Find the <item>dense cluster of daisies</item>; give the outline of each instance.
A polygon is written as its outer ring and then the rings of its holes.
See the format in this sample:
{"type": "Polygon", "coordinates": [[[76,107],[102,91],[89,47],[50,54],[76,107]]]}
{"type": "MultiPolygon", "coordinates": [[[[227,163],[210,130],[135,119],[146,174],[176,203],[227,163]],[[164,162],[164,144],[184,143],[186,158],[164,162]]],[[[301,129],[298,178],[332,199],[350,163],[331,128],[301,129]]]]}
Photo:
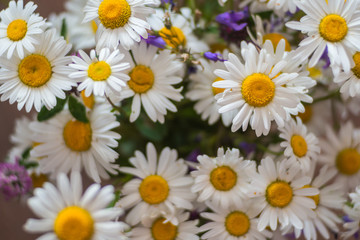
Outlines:
{"type": "Polygon", "coordinates": [[[0,191],[7,199],[23,197],[37,218],[28,219],[24,226],[25,231],[40,234],[40,240],[103,240],[120,239],[147,240],[173,240],[308,239],[348,239],[358,235],[360,227],[360,128],[358,119],[360,112],[360,0],[302,0],[188,1],[189,7],[172,0],[67,0],[64,12],[44,18],[35,12],[37,5],[30,1],[10,0],[8,8],[0,11],[0,99],[35,114],[18,120],[10,140],[14,145],[4,163],[0,163],[0,191]],[[89,177],[94,183],[83,191],[82,177],[89,177]]]}

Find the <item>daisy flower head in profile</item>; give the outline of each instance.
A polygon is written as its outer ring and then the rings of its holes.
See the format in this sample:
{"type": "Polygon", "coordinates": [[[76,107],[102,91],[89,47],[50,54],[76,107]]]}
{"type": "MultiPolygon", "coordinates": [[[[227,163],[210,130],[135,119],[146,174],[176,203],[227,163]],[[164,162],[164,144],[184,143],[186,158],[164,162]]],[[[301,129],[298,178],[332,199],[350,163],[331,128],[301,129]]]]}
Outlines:
{"type": "Polygon", "coordinates": [[[310,168],[311,162],[316,161],[320,150],[319,142],[316,136],[312,133],[307,131],[306,125],[304,125],[299,117],[295,118],[297,120],[291,119],[286,123],[284,127],[279,129],[280,133],[280,137],[286,141],[281,142],[280,145],[281,147],[285,148],[284,155],[288,158],[287,162],[289,166],[296,165],[304,172],[308,172],[310,168]]]}
{"type": "Polygon", "coordinates": [[[90,53],[90,58],[83,50],[79,50],[80,57],[76,56],[71,57],[74,63],[69,65],[74,71],[68,77],[76,79],[81,82],[77,89],[80,91],[85,90],[85,96],[87,97],[91,95],[98,96],[111,95],[111,93],[118,94],[126,84],[126,83],[130,78],[124,71],[130,67],[130,64],[122,61],[125,56],[117,50],[111,51],[107,48],[103,48],[98,53],[93,49],[90,53]]]}
{"type": "Polygon", "coordinates": [[[279,222],[282,229],[283,228],[289,225],[299,229],[304,229],[304,220],[310,217],[315,217],[314,209],[317,207],[313,199],[309,198],[311,196],[315,196],[319,194],[319,190],[313,187],[303,188],[311,182],[311,178],[302,174],[298,174],[300,169],[296,166],[288,168],[284,160],[275,163],[270,157],[263,159],[258,167],[258,173],[254,175],[249,196],[254,198],[254,203],[261,209],[261,213],[259,217],[258,230],[262,231],[269,225],[272,231],[276,230],[279,222]]]}
{"type": "Polygon", "coordinates": [[[321,141],[321,145],[322,153],[319,157],[319,161],[323,163],[328,165],[333,166],[337,169],[337,176],[336,181],[342,182],[344,189],[353,189],[359,184],[360,180],[360,139],[354,136],[354,133],[356,130],[351,122],[346,122],[348,123],[342,125],[337,135],[328,125],[326,133],[326,139],[323,141],[321,141]]]}
{"type": "Polygon", "coordinates": [[[93,184],[82,194],[83,189],[80,172],[72,172],[69,180],[65,173],[60,173],[57,177],[57,187],[50,183],[45,183],[43,188],[38,188],[34,190],[34,196],[27,201],[30,208],[40,219],[28,219],[24,226],[25,231],[32,233],[45,233],[36,239],[83,240],[107,239],[111,240],[120,239],[128,239],[123,232],[129,228],[125,223],[112,221],[124,212],[119,208],[107,207],[115,197],[114,192],[114,188],[111,184],[101,188],[100,184],[93,184]]]}
{"type": "Polygon", "coordinates": [[[202,202],[209,200],[213,202],[214,205],[220,206],[225,209],[229,207],[229,206],[246,198],[251,180],[250,178],[252,172],[256,172],[256,165],[254,161],[248,160],[243,160],[238,149],[228,149],[225,153],[223,148],[219,148],[216,158],[212,158],[206,155],[197,156],[199,163],[196,170],[192,171],[191,174],[194,179],[194,183],[191,189],[192,192],[200,194],[197,201],[202,202]]]}
{"type": "Polygon", "coordinates": [[[155,147],[152,143],[148,143],[146,147],[146,156],[139,151],[135,151],[135,157],[130,158],[130,163],[136,168],[128,167],[121,167],[119,171],[134,175],[136,178],[125,184],[122,190],[123,196],[116,205],[126,209],[132,208],[125,218],[126,222],[133,226],[137,224],[144,218],[152,215],[160,210],[164,210],[167,214],[166,220],[170,219],[171,223],[176,225],[179,220],[173,217],[177,209],[193,209],[192,202],[196,195],[190,191],[190,187],[193,183],[193,179],[186,175],[188,168],[183,159],[178,159],[177,151],[167,147],[162,150],[158,157],[155,147]]]}
{"type": "Polygon", "coordinates": [[[199,236],[196,235],[199,231],[198,227],[197,227],[199,220],[189,220],[190,214],[189,212],[185,212],[182,210],[176,210],[175,216],[178,220],[178,224],[175,225],[166,219],[161,211],[154,213],[153,216],[148,216],[144,218],[140,226],[135,227],[131,231],[131,240],[165,240],[169,239],[174,240],[199,240],[199,236]]]}
{"type": "Polygon", "coordinates": [[[222,239],[227,239],[242,240],[249,239],[260,240],[264,240],[272,237],[272,233],[266,229],[261,231],[257,230],[258,221],[257,217],[260,211],[252,202],[248,200],[246,201],[237,201],[236,204],[232,205],[227,208],[223,208],[215,205],[211,202],[207,202],[208,207],[213,211],[211,212],[204,212],[200,214],[203,218],[210,220],[210,222],[206,223],[200,227],[200,232],[205,232],[201,237],[201,239],[215,240],[222,239]]]}
{"type": "Polygon", "coordinates": [[[168,110],[176,112],[177,108],[170,100],[179,102],[184,97],[181,95],[182,87],[176,89],[173,85],[180,83],[183,79],[175,74],[182,69],[182,63],[176,59],[176,54],[171,54],[171,50],[164,50],[157,53],[158,48],[154,46],[146,44],[143,40],[139,45],[132,49],[132,57],[129,53],[125,55],[124,62],[130,62],[130,69],[127,70],[127,74],[131,77],[127,83],[127,87],[123,89],[119,95],[121,99],[132,97],[131,113],[130,118],[130,122],[134,122],[139,117],[142,105],[149,118],[154,122],[158,121],[163,124],[168,110]]]}
{"type": "Polygon", "coordinates": [[[71,170],[80,171],[83,167],[87,175],[97,182],[101,181],[100,177],[105,179],[109,178],[109,173],[113,174],[117,173],[118,166],[113,163],[119,154],[111,148],[117,148],[120,135],[112,130],[120,125],[115,116],[111,111],[111,105],[105,103],[95,105],[92,110],[87,113],[89,122],[83,122],[75,119],[72,115],[69,110],[65,109],[63,111],[47,121],[43,122],[33,122],[30,127],[34,132],[34,139],[42,144],[34,147],[30,154],[34,157],[41,157],[41,161],[39,161],[41,172],[56,174],[63,172],[67,173],[71,170]]]}
{"type": "Polygon", "coordinates": [[[51,29],[42,34],[39,40],[39,44],[35,46],[35,50],[32,53],[26,52],[23,59],[15,55],[9,60],[1,58],[0,63],[1,68],[0,73],[0,87],[1,101],[9,100],[10,104],[18,102],[17,108],[20,110],[25,106],[26,111],[29,112],[33,106],[38,113],[43,105],[48,109],[53,108],[57,102],[56,98],[64,99],[66,96],[65,91],[69,90],[77,84],[67,77],[71,70],[67,65],[71,62],[71,58],[65,55],[70,51],[71,47],[62,37],[58,37],[55,30],[51,29]]]}
{"type": "Polygon", "coordinates": [[[129,50],[136,42],[140,42],[142,38],[147,38],[148,36],[147,29],[150,29],[150,25],[146,22],[146,17],[153,13],[154,9],[144,6],[147,4],[153,2],[148,0],[89,0],[84,8],[85,16],[83,22],[86,23],[95,20],[97,27],[96,37],[97,47],[100,49],[106,47],[113,49],[117,47],[120,43],[125,49],[129,50]]]}
{"type": "Polygon", "coordinates": [[[329,56],[332,66],[340,66],[346,72],[350,71],[353,53],[360,51],[360,47],[357,40],[360,36],[360,17],[357,13],[360,1],[322,0],[304,0],[302,1],[296,1],[297,5],[306,15],[300,19],[300,22],[293,21],[286,23],[287,27],[307,33],[308,37],[301,41],[294,57],[298,58],[302,61],[312,55],[309,63],[309,67],[314,67],[317,63],[327,47],[329,56]]]}
{"type": "Polygon", "coordinates": [[[46,27],[45,22],[42,17],[34,13],[34,12],[37,7],[37,5],[30,1],[24,6],[23,0],[14,1],[13,0],[9,2],[9,7],[6,9],[0,12],[0,16],[1,20],[0,25],[0,56],[6,53],[7,59],[11,59],[16,49],[17,56],[22,59],[24,56],[24,50],[30,52],[35,52],[35,45],[40,44],[39,40],[40,36],[44,31],[46,27]]]}
{"type": "Polygon", "coordinates": [[[276,63],[273,56],[263,49],[259,52],[253,44],[248,44],[242,41],[241,52],[244,63],[240,61],[238,57],[231,53],[229,55],[229,60],[224,63],[227,70],[218,69],[213,72],[220,78],[225,80],[213,82],[213,87],[226,89],[217,101],[222,107],[218,110],[221,114],[238,108],[238,112],[233,119],[231,129],[234,133],[241,127],[244,132],[249,124],[255,132],[257,136],[266,135],[270,132],[271,121],[275,120],[279,127],[284,126],[284,121],[288,114],[286,108],[295,108],[299,105],[300,101],[294,90],[283,86],[298,77],[299,73],[283,73],[281,72],[286,63],[285,59],[276,63]]]}

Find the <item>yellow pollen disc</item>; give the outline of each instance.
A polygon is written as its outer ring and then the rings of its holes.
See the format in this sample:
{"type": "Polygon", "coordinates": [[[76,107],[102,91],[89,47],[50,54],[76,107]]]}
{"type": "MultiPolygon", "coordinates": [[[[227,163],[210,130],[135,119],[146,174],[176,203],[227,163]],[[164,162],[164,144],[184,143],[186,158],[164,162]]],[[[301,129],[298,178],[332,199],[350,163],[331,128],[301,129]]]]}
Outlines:
{"type": "MultiPolygon", "coordinates": [[[[213,94],[214,96],[218,94],[219,93],[225,92],[224,91],[225,89],[224,88],[220,88],[212,87],[213,94]]],[[[219,77],[217,77],[213,82],[213,83],[215,82],[225,80],[219,77]]]]}
{"type": "Polygon", "coordinates": [[[302,121],[303,123],[307,123],[311,120],[313,113],[313,111],[311,105],[304,105],[305,109],[305,112],[304,113],[300,113],[299,111],[298,115],[302,121]]]}
{"type": "Polygon", "coordinates": [[[268,186],[266,190],[266,199],[269,204],[274,207],[278,207],[281,208],[285,207],[292,201],[293,195],[293,191],[290,185],[286,182],[279,180],[274,182],[269,185],[268,186]]]}
{"type": "Polygon", "coordinates": [[[285,41],[285,51],[291,51],[291,46],[288,40],[282,35],[278,33],[269,33],[263,36],[263,42],[264,44],[266,40],[270,40],[275,48],[276,48],[281,39],[284,39],[285,41]]]}
{"type": "Polygon", "coordinates": [[[88,75],[92,80],[97,81],[104,81],[108,79],[108,78],[111,74],[111,68],[109,64],[104,61],[98,61],[100,62],[95,62],[89,65],[88,71],[88,75]]]}
{"type": "MultiPolygon", "coordinates": [[[[313,200],[314,200],[314,201],[316,205],[317,206],[318,206],[320,199],[320,195],[318,194],[319,195],[310,196],[306,196],[309,198],[313,200]]],[[[302,188],[312,188],[312,186],[310,185],[306,185],[302,188]]]]}
{"type": "Polygon", "coordinates": [[[19,19],[12,21],[8,26],[7,31],[7,35],[10,40],[14,41],[18,41],[22,39],[26,36],[27,30],[27,22],[21,19],[19,19]]]}
{"type": "Polygon", "coordinates": [[[226,229],[230,235],[237,237],[239,237],[244,235],[249,231],[250,227],[250,221],[248,217],[245,213],[238,211],[231,212],[233,213],[228,214],[225,220],[225,225],[226,229]]]}
{"type": "Polygon", "coordinates": [[[321,20],[319,27],[319,32],[322,37],[327,41],[332,42],[338,42],[344,39],[347,34],[348,30],[348,27],[346,22],[344,18],[336,14],[329,14],[321,20]]]}
{"type": "Polygon", "coordinates": [[[41,55],[36,54],[32,54],[24,58],[20,63],[18,68],[18,72],[20,80],[26,85],[32,87],[39,87],[47,83],[50,79],[52,75],[52,68],[50,63],[47,58],[41,55]]]}
{"type": "Polygon", "coordinates": [[[84,123],[77,120],[70,120],[65,126],[63,132],[63,136],[66,146],[70,148],[71,150],[79,152],[89,150],[91,146],[92,136],[92,131],[89,123],[84,123]]]}
{"type": "Polygon", "coordinates": [[[306,155],[308,147],[307,148],[307,144],[305,140],[302,136],[298,135],[293,135],[291,139],[291,146],[293,150],[293,153],[298,157],[302,157],[306,155]]]}
{"type": "Polygon", "coordinates": [[[93,21],[91,21],[91,26],[94,34],[95,34],[98,28],[96,23],[93,19],[93,21]]]}
{"type": "Polygon", "coordinates": [[[223,191],[228,191],[232,189],[235,185],[237,181],[237,175],[235,171],[229,167],[227,166],[219,166],[211,171],[210,176],[210,181],[216,190],[223,191]]]}
{"type": "Polygon", "coordinates": [[[48,181],[48,179],[47,175],[43,174],[39,174],[39,175],[35,173],[32,173],[30,176],[32,180],[33,189],[42,187],[44,183],[48,181]]]}
{"type": "Polygon", "coordinates": [[[245,78],[245,79],[242,83],[241,90],[244,100],[250,105],[254,107],[263,107],[269,104],[272,100],[275,94],[275,85],[272,81],[267,75],[259,73],[255,73],[251,75],[245,78]]]}
{"type": "Polygon", "coordinates": [[[85,90],[81,91],[81,97],[85,106],[91,109],[93,109],[93,108],[95,104],[95,99],[93,94],[92,94],[88,97],[85,96],[85,90]]]}
{"type": "Polygon", "coordinates": [[[356,149],[351,148],[347,148],[338,153],[337,157],[336,158],[336,166],[340,173],[347,175],[351,175],[355,174],[359,171],[360,167],[360,155],[356,149]]]}
{"type": "Polygon", "coordinates": [[[307,68],[307,69],[309,72],[309,77],[314,78],[312,79],[318,78],[322,76],[322,72],[319,68],[315,67],[311,68],[307,68]]]}
{"type": "Polygon", "coordinates": [[[360,52],[356,52],[353,56],[353,58],[355,65],[352,69],[353,72],[356,77],[360,79],[360,52]]]}
{"type": "Polygon", "coordinates": [[[136,93],[144,93],[148,91],[148,90],[152,88],[154,81],[154,75],[152,71],[149,67],[142,65],[137,65],[136,67],[132,69],[130,73],[129,72],[130,79],[128,82],[129,87],[136,93]]]}
{"type": "Polygon", "coordinates": [[[89,240],[92,238],[94,231],[94,223],[93,219],[87,210],[77,206],[70,206],[61,210],[58,214],[55,220],[54,227],[54,231],[57,236],[59,240],[89,240]]]}
{"type": "Polygon", "coordinates": [[[164,224],[165,218],[160,218],[155,221],[154,222],[151,228],[151,233],[154,240],[175,240],[177,236],[177,226],[175,226],[170,222],[165,223],[164,224]]]}
{"type": "Polygon", "coordinates": [[[131,16],[131,10],[130,6],[126,0],[103,0],[100,5],[98,11],[99,19],[100,21],[104,26],[106,28],[114,29],[122,27],[126,24],[131,16]]]}
{"type": "Polygon", "coordinates": [[[173,26],[169,29],[165,27],[163,27],[159,32],[160,37],[162,37],[166,44],[171,47],[174,48],[176,48],[181,45],[181,46],[185,46],[186,44],[186,38],[184,34],[181,29],[173,26]]]}
{"type": "Polygon", "coordinates": [[[150,175],[145,178],[141,183],[139,188],[139,192],[142,199],[149,204],[158,204],[166,200],[168,196],[169,192],[169,187],[167,181],[162,177],[158,175],[150,175]]]}

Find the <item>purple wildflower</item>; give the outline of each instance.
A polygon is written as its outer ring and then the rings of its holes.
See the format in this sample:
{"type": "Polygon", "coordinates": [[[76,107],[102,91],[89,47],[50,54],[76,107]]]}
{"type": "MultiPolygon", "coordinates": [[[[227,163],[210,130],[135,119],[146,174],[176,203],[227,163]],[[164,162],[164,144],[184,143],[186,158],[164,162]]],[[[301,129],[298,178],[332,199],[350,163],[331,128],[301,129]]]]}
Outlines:
{"type": "Polygon", "coordinates": [[[159,48],[164,49],[166,45],[165,41],[160,37],[159,36],[149,35],[147,39],[143,39],[145,40],[147,44],[155,46],[159,48]]]}
{"type": "Polygon", "coordinates": [[[330,60],[328,54],[328,48],[327,45],[320,59],[326,62],[326,64],[321,68],[326,69],[330,66],[330,60]]]}
{"type": "Polygon", "coordinates": [[[24,166],[19,165],[19,162],[13,163],[0,163],[0,190],[4,195],[7,200],[11,198],[23,195],[29,192],[32,185],[32,181],[26,170],[24,166]]]}
{"type": "Polygon", "coordinates": [[[204,57],[208,59],[217,62],[215,61],[219,61],[223,62],[226,61],[221,54],[218,53],[206,52],[203,55],[204,57]]]}
{"type": "Polygon", "coordinates": [[[241,142],[239,145],[240,149],[244,151],[243,152],[247,155],[248,155],[256,150],[256,144],[249,143],[245,142],[241,142]]]}

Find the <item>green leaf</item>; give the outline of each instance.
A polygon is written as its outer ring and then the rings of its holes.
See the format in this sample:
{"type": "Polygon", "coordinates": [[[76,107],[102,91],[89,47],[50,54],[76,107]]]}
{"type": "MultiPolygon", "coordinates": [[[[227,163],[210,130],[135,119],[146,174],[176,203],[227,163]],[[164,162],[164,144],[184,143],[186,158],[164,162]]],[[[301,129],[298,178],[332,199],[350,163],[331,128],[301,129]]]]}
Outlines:
{"type": "Polygon", "coordinates": [[[69,98],[69,110],[74,118],[81,122],[88,123],[89,121],[86,115],[86,109],[84,105],[78,101],[75,97],[71,96],[69,98]]]}
{"type": "Polygon", "coordinates": [[[66,39],[67,33],[67,27],[66,20],[64,17],[62,20],[61,31],[60,35],[64,37],[64,39],[66,39]]]}
{"type": "Polygon", "coordinates": [[[115,190],[115,196],[112,202],[110,202],[110,205],[109,203],[108,208],[114,207],[117,202],[119,201],[121,193],[118,189],[116,192],[115,190]]]}
{"type": "Polygon", "coordinates": [[[50,110],[48,110],[44,105],[42,108],[37,117],[37,119],[39,122],[47,120],[51,118],[57,114],[58,113],[62,111],[67,100],[67,98],[63,99],[61,99],[57,98],[57,103],[55,107],[50,110]]]}

